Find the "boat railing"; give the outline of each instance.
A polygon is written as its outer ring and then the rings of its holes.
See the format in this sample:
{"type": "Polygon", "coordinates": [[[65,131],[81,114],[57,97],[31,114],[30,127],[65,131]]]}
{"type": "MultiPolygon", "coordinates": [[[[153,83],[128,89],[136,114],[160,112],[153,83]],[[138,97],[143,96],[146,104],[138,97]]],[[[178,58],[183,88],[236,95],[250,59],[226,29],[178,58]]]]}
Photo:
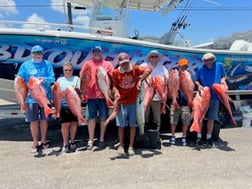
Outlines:
{"type": "Polygon", "coordinates": [[[114,32],[113,31],[111,28],[107,29],[99,28],[95,27],[78,25],[70,24],[49,23],[28,22],[24,21],[18,21],[4,20],[0,20],[0,28],[23,28],[19,26],[26,25],[31,25],[31,27],[29,28],[35,29],[37,25],[37,30],[42,31],[50,30],[65,31],[71,32],[73,31],[90,33],[102,35],[107,35],[112,36],[114,32]]]}

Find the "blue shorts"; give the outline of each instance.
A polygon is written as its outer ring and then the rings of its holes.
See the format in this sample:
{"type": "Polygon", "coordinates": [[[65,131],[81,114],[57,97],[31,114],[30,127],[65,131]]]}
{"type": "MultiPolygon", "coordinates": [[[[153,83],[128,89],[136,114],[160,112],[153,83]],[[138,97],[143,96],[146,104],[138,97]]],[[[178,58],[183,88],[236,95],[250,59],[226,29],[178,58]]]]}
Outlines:
{"type": "Polygon", "coordinates": [[[218,120],[218,116],[219,102],[218,100],[212,100],[214,101],[210,101],[210,104],[207,112],[205,118],[211,120],[218,120]]]}
{"type": "Polygon", "coordinates": [[[131,104],[129,105],[121,105],[120,107],[120,111],[116,117],[116,125],[119,127],[125,127],[127,126],[134,127],[138,126],[136,124],[136,104],[131,104]]]}
{"type": "Polygon", "coordinates": [[[108,108],[106,104],[106,100],[104,99],[88,99],[87,104],[86,114],[86,118],[87,120],[96,119],[98,115],[99,116],[100,120],[106,120],[106,119],[108,116],[108,108]],[[97,113],[98,111],[98,114],[97,113]]]}
{"type": "Polygon", "coordinates": [[[44,108],[42,108],[36,103],[26,103],[26,110],[25,117],[25,121],[29,122],[34,121],[44,120],[48,120],[52,117],[49,115],[47,119],[44,113],[44,108]]]}

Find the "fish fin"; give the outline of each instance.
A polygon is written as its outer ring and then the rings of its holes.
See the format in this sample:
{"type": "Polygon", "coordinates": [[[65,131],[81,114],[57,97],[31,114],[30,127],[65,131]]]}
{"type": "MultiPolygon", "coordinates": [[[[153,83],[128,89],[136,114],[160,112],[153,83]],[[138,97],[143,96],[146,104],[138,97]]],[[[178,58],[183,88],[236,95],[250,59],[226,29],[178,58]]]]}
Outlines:
{"type": "Polygon", "coordinates": [[[164,115],[166,112],[166,105],[164,103],[161,108],[161,111],[164,115]]]}

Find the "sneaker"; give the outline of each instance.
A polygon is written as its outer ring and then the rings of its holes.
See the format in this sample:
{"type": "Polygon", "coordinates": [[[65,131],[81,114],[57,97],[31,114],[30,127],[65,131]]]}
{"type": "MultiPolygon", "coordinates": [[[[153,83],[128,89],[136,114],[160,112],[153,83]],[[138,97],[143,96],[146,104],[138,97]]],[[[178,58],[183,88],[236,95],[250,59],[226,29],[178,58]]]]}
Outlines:
{"type": "Polygon", "coordinates": [[[186,137],[182,137],[181,141],[182,145],[182,146],[186,146],[187,144],[186,137]]]}
{"type": "Polygon", "coordinates": [[[131,156],[135,155],[135,153],[133,147],[129,147],[128,150],[128,155],[131,156]]]}
{"type": "Polygon", "coordinates": [[[69,146],[70,150],[73,152],[75,152],[76,148],[77,147],[75,142],[72,143],[72,141],[69,146]]]}
{"type": "Polygon", "coordinates": [[[201,138],[198,138],[196,141],[196,146],[198,147],[202,147],[204,143],[203,142],[201,138]]]}
{"type": "Polygon", "coordinates": [[[121,146],[119,146],[117,150],[119,155],[123,156],[124,154],[125,156],[125,151],[123,147],[121,146]]]}
{"type": "Polygon", "coordinates": [[[171,145],[175,145],[176,144],[176,140],[175,136],[172,136],[170,139],[170,143],[171,145]]]}
{"type": "Polygon", "coordinates": [[[210,138],[206,140],[206,142],[207,146],[211,148],[213,146],[212,139],[210,138]]]}
{"type": "Polygon", "coordinates": [[[87,148],[87,150],[92,150],[94,146],[92,141],[88,141],[87,148]]]}
{"type": "Polygon", "coordinates": [[[62,154],[70,153],[69,152],[69,145],[66,145],[62,147],[61,155],[62,154]]]}
{"type": "Polygon", "coordinates": [[[100,141],[98,146],[99,150],[102,150],[106,148],[106,145],[104,141],[102,141],[104,142],[100,141]]]}

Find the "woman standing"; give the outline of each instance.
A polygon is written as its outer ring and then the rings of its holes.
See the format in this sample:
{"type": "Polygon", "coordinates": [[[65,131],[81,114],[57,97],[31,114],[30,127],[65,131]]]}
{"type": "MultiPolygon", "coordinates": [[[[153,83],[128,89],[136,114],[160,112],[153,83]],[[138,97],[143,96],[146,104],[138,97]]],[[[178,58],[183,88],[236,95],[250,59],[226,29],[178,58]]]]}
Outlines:
{"type": "MultiPolygon", "coordinates": [[[[70,111],[63,94],[63,97],[61,103],[61,108],[60,112],[61,122],[62,128],[61,126],[61,131],[63,139],[63,146],[62,151],[63,153],[67,153],[73,151],[75,151],[76,147],[75,138],[77,130],[78,122],[78,121],[77,117],[73,115],[74,114],[70,111]],[[70,137],[70,145],[69,142],[69,135],[70,137]]],[[[73,76],[73,65],[68,62],[63,65],[63,70],[64,76],[58,78],[57,81],[59,84],[63,93],[66,89],[68,87],[73,87],[78,91],[79,91],[80,85],[80,78],[77,76],[73,76]]]]}

